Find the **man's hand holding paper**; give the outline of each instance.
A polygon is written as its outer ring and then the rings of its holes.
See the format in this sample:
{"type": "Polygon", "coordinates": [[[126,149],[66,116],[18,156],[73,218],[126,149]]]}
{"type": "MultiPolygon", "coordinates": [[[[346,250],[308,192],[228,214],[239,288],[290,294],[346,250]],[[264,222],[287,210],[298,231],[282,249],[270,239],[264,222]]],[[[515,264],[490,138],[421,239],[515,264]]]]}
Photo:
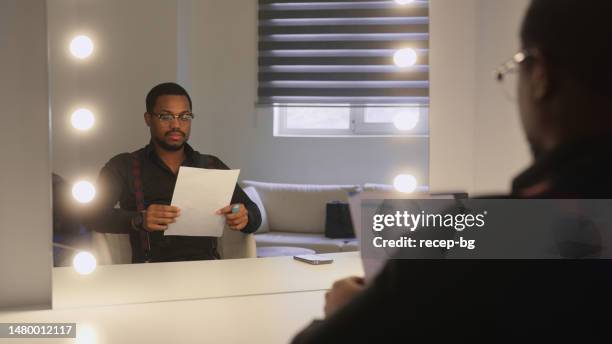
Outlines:
{"type": "Polygon", "coordinates": [[[248,213],[244,205],[240,205],[239,212],[232,214],[230,205],[235,186],[239,175],[240,170],[215,170],[185,167],[181,167],[178,176],[172,200],[172,205],[179,209],[180,217],[174,217],[174,223],[169,223],[164,235],[183,236],[196,236],[221,237],[226,222],[232,229],[239,230],[245,228],[248,222],[248,213]]]}
{"type": "Polygon", "coordinates": [[[226,222],[230,229],[238,231],[242,231],[246,227],[248,223],[248,211],[244,205],[245,204],[236,204],[232,205],[229,205],[219,210],[218,210],[217,214],[226,216],[226,222]]]}
{"type": "Polygon", "coordinates": [[[168,229],[170,224],[175,223],[181,212],[179,208],[171,206],[153,204],[148,207],[143,219],[142,228],[150,232],[160,231],[164,231],[168,229]]]}

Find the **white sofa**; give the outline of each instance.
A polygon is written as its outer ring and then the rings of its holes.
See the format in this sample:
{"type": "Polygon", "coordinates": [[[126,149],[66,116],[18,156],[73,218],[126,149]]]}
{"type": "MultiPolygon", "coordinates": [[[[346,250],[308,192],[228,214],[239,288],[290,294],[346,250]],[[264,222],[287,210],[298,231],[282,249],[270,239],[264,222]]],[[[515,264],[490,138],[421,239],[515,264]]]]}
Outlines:
{"type": "Polygon", "coordinates": [[[249,181],[243,181],[241,184],[248,195],[258,206],[262,214],[262,224],[255,234],[255,239],[258,247],[295,247],[311,249],[319,253],[329,253],[359,251],[357,239],[332,239],[325,237],[326,204],[337,201],[347,202],[349,193],[360,190],[359,185],[344,185],[334,186],[312,185],[278,184],[249,181]]]}

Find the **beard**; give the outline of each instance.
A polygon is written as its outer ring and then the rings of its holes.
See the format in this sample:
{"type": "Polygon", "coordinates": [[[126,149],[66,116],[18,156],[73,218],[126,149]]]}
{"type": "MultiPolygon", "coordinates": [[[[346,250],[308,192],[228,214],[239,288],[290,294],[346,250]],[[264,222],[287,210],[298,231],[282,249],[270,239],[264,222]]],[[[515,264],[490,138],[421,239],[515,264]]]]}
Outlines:
{"type": "MultiPolygon", "coordinates": [[[[159,145],[159,147],[167,151],[175,152],[183,149],[187,140],[185,139],[182,143],[177,145],[173,145],[169,144],[165,141],[156,137],[154,137],[155,142],[159,145]]],[[[177,131],[173,131],[166,133],[166,137],[167,136],[174,132],[179,132],[177,131]]],[[[184,137],[186,137],[184,133],[180,132],[183,136],[184,137]]]]}

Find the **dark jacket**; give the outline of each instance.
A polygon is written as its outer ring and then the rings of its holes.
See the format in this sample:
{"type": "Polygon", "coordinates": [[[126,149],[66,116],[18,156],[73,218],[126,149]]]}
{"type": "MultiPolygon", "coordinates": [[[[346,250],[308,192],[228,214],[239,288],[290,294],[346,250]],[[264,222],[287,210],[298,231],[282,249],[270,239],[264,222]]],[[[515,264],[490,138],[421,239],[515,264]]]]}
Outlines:
{"type": "MultiPolygon", "coordinates": [[[[217,238],[206,237],[164,236],[162,232],[148,233],[151,246],[148,257],[144,257],[148,248],[143,247],[141,233],[132,228],[131,220],[137,213],[134,177],[132,170],[134,153],[141,163],[141,180],[145,208],[152,204],[170,205],[177,177],[157,155],[151,144],[133,153],[125,153],[112,158],[101,171],[97,183],[98,194],[95,203],[87,216],[86,225],[93,230],[106,233],[129,233],[132,250],[133,262],[158,262],[217,259],[219,256],[217,250],[217,238]]],[[[199,153],[186,144],[185,148],[186,158],[181,166],[225,170],[229,169],[221,160],[214,156],[199,153]]],[[[248,211],[249,223],[242,232],[246,234],[255,232],[261,224],[261,214],[256,204],[252,202],[240,187],[236,185],[231,202],[244,204],[248,211]]],[[[206,190],[194,190],[194,192],[206,192],[206,190]]]]}
{"type": "MultiPolygon", "coordinates": [[[[376,343],[399,342],[430,343],[501,342],[524,343],[566,341],[585,343],[610,342],[608,312],[612,303],[612,264],[605,260],[589,261],[556,260],[522,261],[435,261],[392,260],[370,286],[347,306],[324,321],[316,321],[296,336],[292,343],[376,343]]],[[[605,137],[566,145],[542,158],[514,181],[512,198],[608,198],[612,196],[612,137],[605,137]]]]}

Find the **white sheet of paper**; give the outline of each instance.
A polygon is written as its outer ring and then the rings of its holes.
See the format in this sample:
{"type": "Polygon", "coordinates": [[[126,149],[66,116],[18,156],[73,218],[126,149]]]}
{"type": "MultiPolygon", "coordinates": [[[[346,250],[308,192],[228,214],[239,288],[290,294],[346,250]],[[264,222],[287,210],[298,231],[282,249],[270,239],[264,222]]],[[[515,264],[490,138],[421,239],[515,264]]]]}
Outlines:
{"type": "Polygon", "coordinates": [[[221,237],[226,221],[224,215],[217,215],[216,211],[230,204],[240,170],[218,170],[184,167],[180,167],[171,205],[181,208],[181,214],[175,223],[170,224],[164,235],[221,237]]]}

